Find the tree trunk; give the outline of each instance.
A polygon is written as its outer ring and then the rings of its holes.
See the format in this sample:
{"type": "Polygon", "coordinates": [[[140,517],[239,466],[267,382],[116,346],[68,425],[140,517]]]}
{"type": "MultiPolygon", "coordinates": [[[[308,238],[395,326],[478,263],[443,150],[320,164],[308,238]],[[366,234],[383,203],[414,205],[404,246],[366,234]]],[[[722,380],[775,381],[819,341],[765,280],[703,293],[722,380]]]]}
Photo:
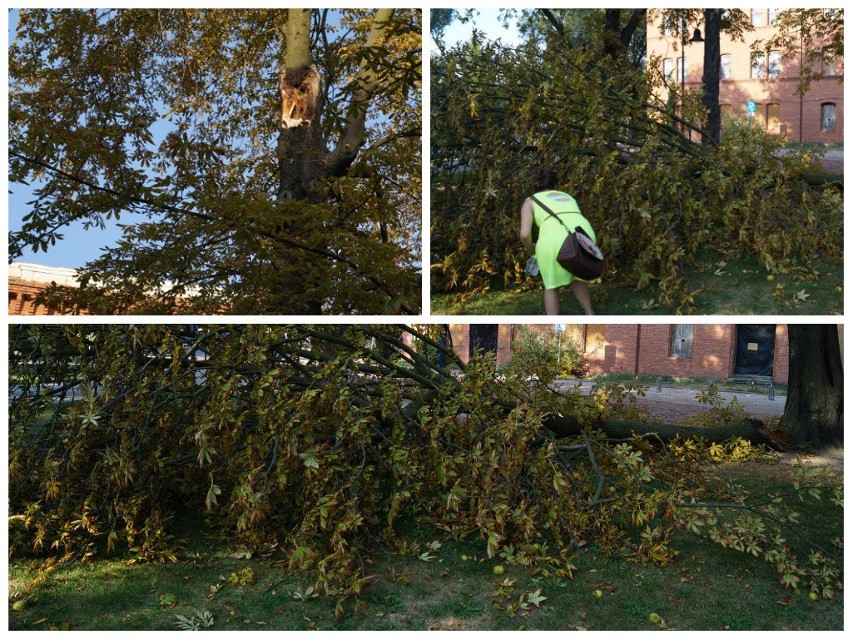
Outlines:
{"type": "Polygon", "coordinates": [[[788,446],[807,446],[817,449],[829,445],[839,445],[843,443],[843,370],[837,325],[800,325],[790,324],[789,329],[789,371],[788,392],[784,415],[780,422],[786,433],[788,446]]]}
{"type": "Polygon", "coordinates": [[[704,9],[705,33],[703,83],[703,92],[702,103],[707,112],[706,133],[702,138],[703,144],[719,144],[721,131],[721,110],[719,100],[721,54],[720,41],[721,20],[723,9],[704,9]]]}
{"type": "Polygon", "coordinates": [[[314,63],[310,53],[311,9],[288,9],[288,18],[285,29],[285,50],[284,65],[279,82],[282,94],[282,110],[277,153],[279,172],[279,189],[277,195],[279,201],[306,198],[309,194],[310,188],[320,173],[320,163],[325,153],[320,132],[320,91],[306,91],[300,87],[303,76],[298,70],[311,68],[314,63]],[[290,93],[304,101],[298,108],[311,114],[310,118],[301,118],[302,113],[294,113],[285,106],[285,93],[290,93]],[[303,120],[294,126],[296,120],[303,120]]]}
{"type": "MultiPolygon", "coordinates": [[[[724,442],[733,437],[740,437],[754,444],[761,444],[777,450],[779,445],[764,428],[761,421],[753,419],[746,419],[742,421],[704,428],[660,423],[643,423],[620,420],[609,420],[595,425],[608,437],[614,439],[625,439],[633,435],[646,436],[652,441],[667,443],[677,438],[699,437],[711,443],[724,442]]],[[[584,428],[571,416],[552,416],[544,420],[545,427],[559,437],[578,436],[584,428]]]]}

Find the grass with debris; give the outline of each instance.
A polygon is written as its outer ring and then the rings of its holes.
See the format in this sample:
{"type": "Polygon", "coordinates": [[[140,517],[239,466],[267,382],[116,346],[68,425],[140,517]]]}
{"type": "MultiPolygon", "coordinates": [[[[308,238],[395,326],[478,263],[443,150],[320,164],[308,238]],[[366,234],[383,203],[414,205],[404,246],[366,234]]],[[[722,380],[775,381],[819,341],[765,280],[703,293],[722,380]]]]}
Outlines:
{"type": "MultiPolygon", "coordinates": [[[[65,566],[33,589],[27,587],[37,576],[37,561],[13,557],[9,567],[9,629],[14,630],[174,630],[178,629],[311,630],[515,630],[519,629],[556,630],[843,630],[843,596],[828,601],[783,589],[773,571],[762,562],[686,534],[678,540],[679,558],[666,568],[636,565],[622,558],[607,558],[593,549],[580,556],[573,580],[539,577],[503,558],[487,558],[481,541],[446,539],[439,532],[410,524],[404,536],[421,550],[403,557],[378,551],[366,568],[374,577],[359,601],[346,603],[342,616],[334,618],[335,600],[318,596],[304,577],[289,575],[274,554],[266,557],[252,556],[205,531],[201,518],[187,514],[178,534],[188,542],[179,564],[129,564],[115,557],[65,566]],[[503,566],[504,574],[494,574],[497,566],[503,566]]],[[[788,464],[752,463],[728,466],[727,471],[755,495],[789,487],[792,477],[788,464]]],[[[822,501],[799,505],[803,531],[819,544],[842,535],[842,515],[822,501]]]]}

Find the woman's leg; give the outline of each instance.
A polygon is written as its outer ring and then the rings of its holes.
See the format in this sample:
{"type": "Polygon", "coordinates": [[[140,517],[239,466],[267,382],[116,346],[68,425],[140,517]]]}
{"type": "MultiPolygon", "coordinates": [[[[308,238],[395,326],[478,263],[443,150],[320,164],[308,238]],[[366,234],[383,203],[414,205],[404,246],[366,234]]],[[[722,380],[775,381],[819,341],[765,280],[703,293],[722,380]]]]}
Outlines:
{"type": "Polygon", "coordinates": [[[551,315],[560,315],[560,302],[559,291],[558,287],[553,289],[544,289],[544,305],[546,314],[551,315]]]}
{"type": "Polygon", "coordinates": [[[586,315],[595,315],[591,304],[590,296],[586,282],[578,280],[574,280],[570,285],[574,294],[586,315]]]}

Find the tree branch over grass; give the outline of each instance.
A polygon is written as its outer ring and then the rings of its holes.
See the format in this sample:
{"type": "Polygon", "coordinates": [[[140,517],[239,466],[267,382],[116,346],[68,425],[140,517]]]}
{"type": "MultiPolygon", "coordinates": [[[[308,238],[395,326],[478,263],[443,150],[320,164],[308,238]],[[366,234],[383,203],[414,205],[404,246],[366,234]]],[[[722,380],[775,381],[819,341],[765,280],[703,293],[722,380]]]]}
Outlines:
{"type": "MultiPolygon", "coordinates": [[[[52,562],[88,556],[106,539],[112,552],[132,549],[136,560],[171,561],[180,546],[168,524],[175,507],[199,511],[226,536],[251,549],[281,547],[289,571],[313,575],[315,590],[339,599],[359,596],[369,580],[364,563],[369,553],[402,547],[400,522],[408,519],[460,538],[475,538],[489,557],[507,552],[536,573],[568,577],[592,540],[606,554],[627,554],[645,562],[667,564],[676,556],[669,540],[676,530],[693,531],[727,547],[744,534],[762,535],[757,554],[776,566],[786,587],[799,584],[832,597],[842,578],[831,557],[803,557],[781,539],[780,526],[795,525],[795,513],[775,501],[764,507],[767,518],[734,520],[735,530],[699,511],[698,504],[730,502],[737,511],[754,506],[742,491],[713,477],[717,459],[753,459],[767,452],[738,438],[721,443],[676,436],[665,442],[658,425],[642,420],[631,386],[601,385],[588,397],[571,388],[562,394],[528,382],[528,370],[496,369],[493,357],[477,357],[450,371],[440,363],[454,356],[441,342],[442,327],[370,325],[153,325],[26,325],[10,327],[10,548],[13,555],[42,555],[52,562]],[[576,434],[559,438],[546,425],[556,417],[580,424],[576,434]],[[605,432],[621,418],[632,426],[616,441],[605,432]]],[[[842,489],[835,476],[804,476],[802,495],[810,499],[816,486],[834,503],[841,503],[842,489]]]]}

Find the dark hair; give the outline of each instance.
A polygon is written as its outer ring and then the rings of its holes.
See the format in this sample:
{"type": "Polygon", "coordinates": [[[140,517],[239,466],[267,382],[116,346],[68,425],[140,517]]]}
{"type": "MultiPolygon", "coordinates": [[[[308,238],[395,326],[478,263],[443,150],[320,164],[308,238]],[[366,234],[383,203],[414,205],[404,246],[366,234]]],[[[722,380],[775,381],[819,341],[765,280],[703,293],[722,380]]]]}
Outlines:
{"type": "Polygon", "coordinates": [[[558,176],[556,171],[542,167],[538,167],[533,174],[532,181],[532,185],[535,192],[556,188],[558,181],[558,176]]]}

